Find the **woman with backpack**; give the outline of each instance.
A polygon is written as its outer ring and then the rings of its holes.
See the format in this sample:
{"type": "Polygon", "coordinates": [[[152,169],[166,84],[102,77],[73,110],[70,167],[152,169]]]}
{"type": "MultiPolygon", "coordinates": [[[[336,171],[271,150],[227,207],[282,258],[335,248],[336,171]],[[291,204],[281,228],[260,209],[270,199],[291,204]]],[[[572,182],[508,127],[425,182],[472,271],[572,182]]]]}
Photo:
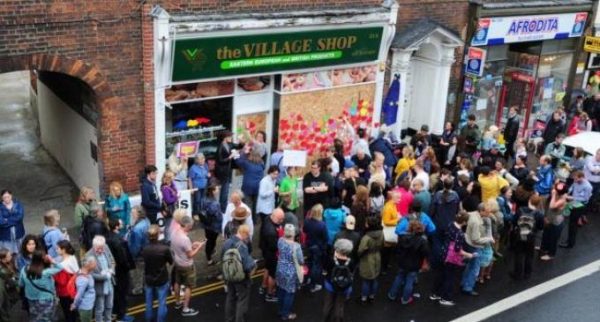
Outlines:
{"type": "Polygon", "coordinates": [[[402,304],[406,305],[413,302],[413,286],[419,271],[423,263],[429,255],[429,248],[427,239],[424,234],[425,230],[425,226],[417,220],[412,220],[409,225],[408,233],[400,236],[398,242],[398,263],[399,271],[388,293],[388,298],[395,302],[400,292],[400,288],[403,287],[401,301],[402,304]]]}
{"type": "Polygon", "coordinates": [[[355,266],[354,262],[350,258],[353,249],[353,245],[351,241],[343,238],[336,240],[333,246],[333,256],[329,256],[325,263],[325,268],[326,276],[324,285],[326,290],[324,299],[323,318],[323,322],[342,322],[344,319],[344,305],[347,298],[352,293],[353,275],[355,266]]]}
{"type": "Polygon", "coordinates": [[[381,217],[377,215],[368,217],[365,225],[365,234],[360,241],[357,252],[359,260],[359,273],[362,280],[361,304],[366,304],[367,302],[373,302],[378,289],[378,280],[381,270],[381,252],[384,242],[381,221],[381,217]]]}
{"type": "Polygon", "coordinates": [[[30,321],[43,322],[50,322],[54,320],[54,314],[56,290],[53,276],[58,273],[63,269],[62,265],[58,263],[52,258],[48,256],[42,251],[37,250],[33,252],[31,263],[21,271],[19,279],[19,286],[25,290],[25,296],[29,304],[29,317],[30,321]]]}
{"type": "Polygon", "coordinates": [[[210,185],[206,191],[206,198],[204,198],[202,215],[200,217],[205,230],[205,236],[207,240],[205,251],[208,266],[215,264],[212,258],[216,245],[217,239],[221,231],[223,216],[218,199],[219,197],[219,186],[215,185],[210,185]]]}
{"type": "Polygon", "coordinates": [[[92,322],[94,304],[96,299],[95,283],[92,274],[96,268],[97,264],[95,257],[91,255],[87,255],[82,259],[81,268],[77,274],[75,282],[77,292],[70,307],[71,311],[77,311],[80,318],[80,322],[92,322]]]}
{"type": "Polygon", "coordinates": [[[514,254],[514,267],[510,275],[513,279],[519,280],[523,278],[530,278],[532,271],[532,266],[535,250],[535,242],[537,231],[543,229],[544,221],[544,216],[540,208],[542,198],[537,195],[532,195],[529,199],[528,206],[519,208],[514,216],[512,226],[510,237],[510,242],[511,248],[514,254]]]}
{"type": "Polygon", "coordinates": [[[10,321],[10,312],[13,305],[18,301],[19,295],[17,284],[17,270],[15,266],[15,262],[11,252],[7,249],[2,247],[0,250],[0,322],[6,322],[10,321]]]}
{"type": "Polygon", "coordinates": [[[53,209],[45,212],[43,219],[44,223],[44,227],[42,233],[42,241],[46,248],[46,251],[49,256],[56,258],[58,255],[57,245],[59,241],[63,240],[65,238],[59,227],[60,219],[60,215],[58,210],[53,209]]]}
{"type": "Polygon", "coordinates": [[[75,294],[71,294],[71,292],[69,284],[71,280],[79,270],[79,266],[76,258],[74,255],[76,252],[68,240],[63,240],[57,243],[57,248],[58,258],[64,269],[54,276],[56,289],[62,311],[66,322],[75,322],[77,318],[77,313],[71,310],[71,306],[75,294]]]}
{"type": "Polygon", "coordinates": [[[296,290],[299,288],[303,281],[303,272],[302,268],[304,264],[304,259],[300,244],[294,241],[296,234],[295,227],[291,224],[284,225],[284,236],[278,240],[278,258],[276,274],[276,280],[278,289],[279,315],[282,320],[295,320],[297,316],[292,310],[296,290]]]}

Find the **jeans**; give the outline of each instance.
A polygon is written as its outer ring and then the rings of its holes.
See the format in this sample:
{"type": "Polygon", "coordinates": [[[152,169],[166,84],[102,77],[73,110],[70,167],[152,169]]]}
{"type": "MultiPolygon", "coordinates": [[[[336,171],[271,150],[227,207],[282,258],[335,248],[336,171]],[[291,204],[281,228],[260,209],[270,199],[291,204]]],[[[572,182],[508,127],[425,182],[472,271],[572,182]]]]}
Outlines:
{"type": "Polygon", "coordinates": [[[227,178],[221,182],[221,188],[220,192],[219,201],[221,208],[221,212],[225,212],[227,206],[228,200],[229,190],[230,188],[231,178],[227,178]]]}
{"type": "Polygon", "coordinates": [[[323,252],[319,246],[313,245],[308,250],[308,255],[307,262],[309,269],[310,275],[311,285],[322,285],[322,281],[323,277],[322,272],[323,256],[323,252]]]}
{"type": "Polygon", "coordinates": [[[281,288],[278,288],[277,293],[279,305],[279,316],[283,319],[287,319],[291,312],[294,301],[295,293],[291,292],[288,292],[281,288]]]}
{"type": "Polygon", "coordinates": [[[564,225],[564,221],[560,225],[549,224],[544,227],[542,238],[541,252],[546,254],[552,257],[554,257],[556,253],[558,241],[561,235],[564,225]]]}
{"type": "MultiPolygon", "coordinates": [[[[112,312],[114,293],[114,289],[112,289],[105,295],[99,294],[97,293],[94,307],[95,313],[95,322],[112,322],[112,312]]],[[[105,283],[110,283],[110,281],[106,281],[105,283]]]]}
{"type": "Polygon", "coordinates": [[[468,292],[472,292],[474,288],[476,281],[480,271],[480,260],[479,256],[475,256],[468,261],[462,276],[461,286],[463,291],[468,292]]]}
{"type": "Polygon", "coordinates": [[[361,296],[364,297],[370,297],[374,298],[377,292],[378,288],[378,280],[376,279],[370,279],[372,280],[367,279],[363,279],[362,282],[362,289],[361,296]]]}
{"type": "Polygon", "coordinates": [[[245,322],[247,319],[247,315],[249,304],[249,296],[251,285],[251,280],[248,279],[241,282],[235,283],[227,283],[227,291],[225,307],[225,322],[245,322]]]}
{"type": "Polygon", "coordinates": [[[567,244],[570,248],[575,246],[578,228],[578,221],[581,217],[586,212],[587,208],[587,207],[583,206],[585,207],[576,208],[572,210],[570,216],[569,215],[568,234],[567,244]]]}
{"type": "Polygon", "coordinates": [[[167,313],[167,303],[166,303],[170,288],[170,283],[168,282],[163,285],[158,287],[145,285],[144,289],[145,291],[145,303],[146,307],[145,314],[145,318],[146,322],[150,322],[153,321],[153,303],[155,291],[159,303],[156,322],[165,322],[167,313]]]}
{"type": "Polygon", "coordinates": [[[77,318],[77,312],[70,309],[72,302],[73,304],[73,299],[72,299],[68,297],[59,297],[59,301],[64,315],[64,321],[67,322],[76,322],[77,318]]]}
{"type": "Polygon", "coordinates": [[[207,240],[205,248],[205,253],[208,261],[210,261],[211,260],[216,246],[216,242],[219,235],[219,233],[208,229],[205,229],[205,235],[207,239],[207,240]]]}
{"type": "Polygon", "coordinates": [[[514,265],[513,274],[515,278],[519,279],[525,277],[531,276],[533,259],[535,251],[535,241],[533,237],[526,241],[516,241],[514,244],[514,265]]]}
{"type": "Polygon", "coordinates": [[[437,277],[434,283],[433,294],[440,296],[444,300],[453,301],[455,289],[455,285],[460,275],[461,269],[462,271],[462,266],[460,266],[448,263],[445,263],[437,269],[438,271],[437,277]]]}
{"type": "Polygon", "coordinates": [[[205,192],[206,188],[197,188],[198,190],[193,193],[193,205],[192,210],[193,208],[193,214],[196,215],[200,214],[201,211],[203,207],[203,203],[205,195],[205,192]]]}
{"type": "Polygon", "coordinates": [[[129,290],[130,286],[129,274],[128,271],[123,272],[118,270],[116,276],[116,284],[115,288],[120,291],[115,292],[114,297],[113,313],[117,316],[117,319],[121,319],[126,314],[127,310],[127,291],[129,290]]]}
{"type": "Polygon", "coordinates": [[[409,301],[412,296],[413,288],[414,283],[417,277],[418,272],[416,271],[410,272],[406,270],[399,269],[398,273],[389,291],[388,296],[393,299],[396,299],[399,293],[400,288],[403,286],[402,297],[402,301],[405,302],[409,301]]]}

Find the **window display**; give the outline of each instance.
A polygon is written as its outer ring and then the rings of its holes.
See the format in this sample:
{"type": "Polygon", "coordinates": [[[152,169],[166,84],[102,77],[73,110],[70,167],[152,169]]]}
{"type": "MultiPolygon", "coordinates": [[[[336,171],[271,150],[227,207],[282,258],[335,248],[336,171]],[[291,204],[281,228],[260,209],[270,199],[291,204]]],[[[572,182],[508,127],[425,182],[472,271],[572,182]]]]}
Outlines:
{"type": "Polygon", "coordinates": [[[166,114],[166,152],[167,156],[174,151],[178,143],[196,141],[199,143],[199,152],[203,153],[210,158],[215,153],[218,146],[218,142],[217,138],[219,133],[229,128],[231,123],[233,110],[232,106],[233,98],[222,98],[220,99],[213,99],[195,102],[181,103],[172,105],[172,109],[167,109],[166,114]]]}

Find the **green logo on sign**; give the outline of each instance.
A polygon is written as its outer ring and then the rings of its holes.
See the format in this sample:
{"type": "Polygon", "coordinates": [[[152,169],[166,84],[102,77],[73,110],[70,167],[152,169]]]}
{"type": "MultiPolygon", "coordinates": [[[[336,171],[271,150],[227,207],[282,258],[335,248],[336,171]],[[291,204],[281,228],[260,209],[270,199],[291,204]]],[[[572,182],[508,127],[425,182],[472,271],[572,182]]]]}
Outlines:
{"type": "Polygon", "coordinates": [[[186,61],[192,65],[192,69],[193,71],[197,71],[202,70],[203,66],[206,62],[206,56],[203,52],[203,49],[197,48],[193,49],[188,49],[182,50],[183,55],[184,55],[186,61]]]}

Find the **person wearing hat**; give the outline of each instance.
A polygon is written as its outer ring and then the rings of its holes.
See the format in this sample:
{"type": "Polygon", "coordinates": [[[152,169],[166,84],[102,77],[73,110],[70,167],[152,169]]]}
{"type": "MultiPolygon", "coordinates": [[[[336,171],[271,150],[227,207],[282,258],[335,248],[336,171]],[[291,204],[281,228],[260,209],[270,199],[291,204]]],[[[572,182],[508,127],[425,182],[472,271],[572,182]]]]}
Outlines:
{"type": "Polygon", "coordinates": [[[231,219],[227,222],[225,224],[223,231],[224,238],[228,239],[237,233],[237,230],[240,225],[244,224],[248,225],[251,229],[251,235],[253,231],[252,221],[251,219],[250,212],[244,207],[241,206],[234,209],[231,215],[231,219]]]}
{"type": "MultiPolygon", "coordinates": [[[[236,233],[234,228],[230,222],[237,221],[241,224],[247,224],[250,229],[250,238],[252,238],[254,230],[254,226],[251,214],[250,208],[242,201],[243,197],[243,193],[238,190],[234,190],[231,194],[230,198],[230,202],[227,206],[223,216],[222,227],[222,232],[227,239],[236,233]]],[[[238,225],[234,227],[237,228],[238,225]]]]}
{"type": "Polygon", "coordinates": [[[350,255],[351,260],[356,263],[358,258],[357,254],[359,242],[361,237],[359,233],[355,231],[356,219],[353,215],[349,215],[345,217],[344,227],[341,231],[337,233],[334,239],[334,245],[339,239],[344,239],[348,240],[352,242],[353,247],[352,251],[350,255]]]}
{"type": "Polygon", "coordinates": [[[353,198],[356,193],[358,186],[366,186],[367,184],[366,180],[360,177],[357,168],[352,161],[346,160],[344,167],[344,178],[342,190],[342,195],[343,205],[349,209],[352,206],[353,198]]]}
{"type": "Polygon", "coordinates": [[[233,133],[229,131],[225,131],[220,136],[221,142],[216,152],[215,175],[221,186],[220,195],[219,199],[222,211],[226,211],[227,199],[229,192],[229,188],[231,181],[231,172],[232,160],[238,156],[239,154],[236,149],[240,149],[241,145],[233,145],[233,133]]]}

